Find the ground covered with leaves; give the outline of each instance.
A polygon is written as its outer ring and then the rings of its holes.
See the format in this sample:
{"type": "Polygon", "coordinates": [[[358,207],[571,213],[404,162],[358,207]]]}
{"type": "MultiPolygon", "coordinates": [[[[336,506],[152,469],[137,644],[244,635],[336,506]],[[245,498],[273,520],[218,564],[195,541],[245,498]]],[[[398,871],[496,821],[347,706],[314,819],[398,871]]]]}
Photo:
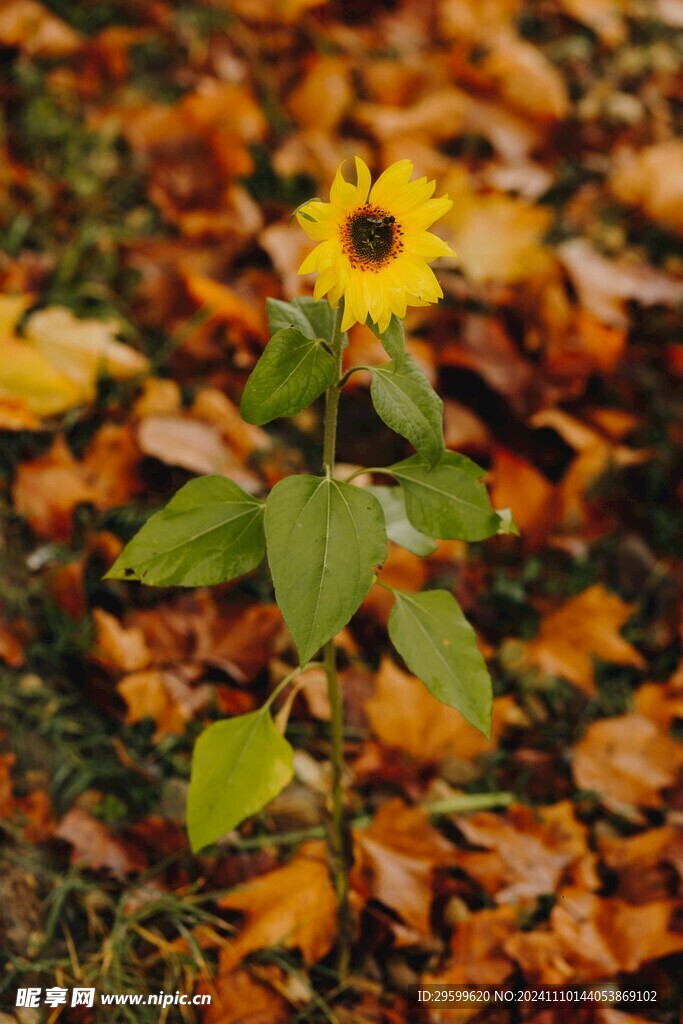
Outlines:
{"type": "MultiPolygon", "coordinates": [[[[17,986],[97,986],[99,992],[211,992],[208,1009],[170,1007],[160,1018],[218,1024],[325,1021],[558,1020],[558,1010],[535,1004],[522,1018],[498,1007],[456,1017],[410,1002],[415,982],[493,984],[597,982],[666,994],[655,1005],[616,1003],[572,1011],[600,1024],[674,1023],[682,996],[683,676],[678,665],[681,529],[680,331],[683,302],[683,4],[678,0],[182,0],[12,1],[0,4],[4,130],[0,160],[0,510],[3,526],[0,587],[0,987],[8,998],[2,1021],[38,1022],[42,1011],[14,1007],[17,986]],[[290,298],[311,288],[295,271],[311,244],[289,218],[298,203],[327,191],[339,161],[359,154],[376,171],[406,156],[456,201],[439,231],[460,254],[437,271],[446,299],[407,318],[408,347],[444,396],[447,445],[486,466],[495,506],[512,508],[521,534],[478,545],[444,541],[424,560],[393,545],[383,574],[402,589],[449,588],[474,624],[495,683],[494,734],[490,742],[427,693],[388,650],[389,593],[374,587],[340,644],[346,712],[347,806],[354,823],[353,904],[358,926],[352,976],[340,981],[334,966],[335,906],[324,853],[329,709],[322,675],[296,696],[286,733],[296,747],[296,780],[266,811],[199,857],[188,853],[183,814],[192,745],[204,724],[257,707],[294,658],[265,569],[211,592],[145,588],[101,579],[127,539],[183,483],[200,473],[223,473],[257,495],[290,472],[320,470],[320,409],[264,430],[243,424],[237,409],[244,382],[267,340],[265,296],[290,298]]],[[[356,373],[344,394],[338,454],[350,467],[385,464],[408,453],[372,414],[366,379],[356,373]]],[[[158,1007],[53,1009],[51,1020],[159,1021],[158,1007]]],[[[355,327],[347,364],[383,362],[384,351],[368,329],[355,327]]]]}

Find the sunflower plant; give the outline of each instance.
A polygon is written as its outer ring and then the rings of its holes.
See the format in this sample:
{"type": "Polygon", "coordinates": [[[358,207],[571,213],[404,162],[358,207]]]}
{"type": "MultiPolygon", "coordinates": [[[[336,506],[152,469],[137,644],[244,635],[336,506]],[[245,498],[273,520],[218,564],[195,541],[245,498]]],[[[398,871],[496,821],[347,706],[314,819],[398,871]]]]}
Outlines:
{"type": "Polygon", "coordinates": [[[458,709],[470,723],[489,737],[492,705],[491,682],[474,633],[451,592],[437,589],[418,594],[400,592],[376,577],[391,540],[422,556],[434,551],[436,537],[478,541],[515,528],[507,514],[491,507],[481,468],[466,457],[446,449],[442,431],[442,402],[406,348],[402,320],[408,307],[438,302],[443,293],[429,263],[439,257],[454,255],[447,244],[427,229],[453,206],[449,197],[433,198],[435,183],[423,178],[411,181],[412,164],[404,159],[390,166],[372,186],[369,168],[356,157],[357,183],[346,182],[340,167],[332,184],[329,203],[311,199],[295,212],[300,226],[317,244],[298,271],[317,274],[313,297],[266,301],[271,338],[247,382],[240,407],[244,420],[257,425],[295,415],[325,394],[321,475],[290,475],[276,484],[264,500],[251,496],[226,477],[208,475],[189,482],[129,542],[107,574],[109,578],[134,579],[150,585],[204,586],[225,583],[256,568],[266,554],[276,598],[296,650],[296,663],[259,710],[214,723],[201,734],[194,748],[186,820],[192,849],[201,850],[262,809],[293,778],[293,749],[270,715],[275,698],[313,666],[324,666],[330,694],[332,782],[330,843],[332,869],[340,905],[341,946],[349,947],[348,862],[343,803],[343,710],[333,639],[353,616],[375,583],[391,591],[395,601],[388,622],[389,639],[405,663],[439,701],[458,709]],[[370,371],[372,404],[382,421],[408,441],[416,453],[392,465],[361,470],[344,482],[335,476],[337,413],[342,390],[353,371],[370,371]],[[356,323],[366,324],[379,338],[389,358],[383,366],[341,368],[347,330],[356,323]],[[371,474],[388,482],[360,487],[358,477],[371,474]]]}

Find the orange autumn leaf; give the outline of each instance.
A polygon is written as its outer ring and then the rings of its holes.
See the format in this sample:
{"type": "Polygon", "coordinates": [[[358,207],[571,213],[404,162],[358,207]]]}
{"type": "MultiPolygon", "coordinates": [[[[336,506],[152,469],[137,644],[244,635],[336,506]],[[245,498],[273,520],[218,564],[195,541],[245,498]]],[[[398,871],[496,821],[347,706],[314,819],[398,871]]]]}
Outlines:
{"type": "Polygon", "coordinates": [[[37,0],[7,0],[0,7],[0,44],[5,47],[18,47],[29,56],[67,56],[79,51],[83,38],[64,21],[53,14],[37,0]]]}
{"type": "MultiPolygon", "coordinates": [[[[211,995],[211,1001],[202,1018],[203,1024],[287,1024],[292,1018],[285,1001],[271,985],[267,984],[267,979],[262,980],[263,967],[257,973],[245,968],[239,968],[231,973],[218,975],[205,990],[211,995]]],[[[271,971],[279,972],[275,965],[270,965],[271,971]]]]}
{"type": "Polygon", "coordinates": [[[400,799],[391,799],[377,811],[370,826],[354,832],[355,861],[350,883],[364,902],[371,898],[377,899],[398,913],[406,924],[422,939],[428,939],[430,934],[430,913],[433,896],[433,877],[436,867],[454,864],[457,850],[446,838],[431,825],[428,814],[420,807],[408,807],[400,799]]]}
{"type": "Polygon", "coordinates": [[[620,635],[620,631],[635,609],[635,605],[626,604],[618,596],[607,591],[599,582],[569,600],[545,617],[535,638],[524,645],[523,662],[546,675],[557,675],[567,679],[589,696],[595,693],[594,657],[598,657],[605,661],[642,668],[645,662],[639,652],[620,635]]]}
{"type": "Polygon", "coordinates": [[[683,140],[673,139],[650,146],[631,154],[618,156],[610,178],[611,188],[618,199],[633,206],[639,206],[650,218],[679,233],[683,233],[683,140]]]}
{"type": "Polygon", "coordinates": [[[144,668],[150,663],[150,652],[146,643],[143,631],[138,627],[125,628],[114,616],[100,608],[94,608],[92,614],[95,634],[92,655],[98,662],[115,671],[134,672],[144,668]]]}
{"type": "Polygon", "coordinates": [[[597,721],[591,724],[580,741],[574,746],[572,767],[575,781],[579,788],[596,792],[606,806],[618,811],[630,806],[655,807],[659,805],[661,790],[674,784],[679,767],[683,764],[683,747],[665,733],[661,732],[653,722],[636,713],[597,721]]]}
{"type": "Polygon", "coordinates": [[[631,973],[647,962],[683,950],[683,934],[673,931],[673,917],[677,901],[657,901],[636,907],[615,898],[604,898],[581,889],[569,888],[562,891],[550,915],[549,928],[513,935],[505,942],[505,951],[518,962],[533,980],[543,984],[577,983],[598,980],[620,972],[631,973]]]}
{"type": "Polygon", "coordinates": [[[116,688],[127,704],[126,722],[132,724],[148,718],[153,720],[156,726],[155,739],[171,734],[182,735],[188,722],[198,714],[208,703],[211,693],[210,687],[203,685],[193,687],[189,684],[201,671],[196,667],[183,671],[182,666],[173,669],[161,670],[155,669],[133,672],[119,681],[116,688]]]}
{"type": "Polygon", "coordinates": [[[89,503],[99,507],[101,500],[94,486],[85,479],[83,471],[60,434],[46,454],[21,463],[18,467],[12,491],[15,510],[25,517],[36,534],[53,539],[67,539],[71,533],[73,511],[78,504],[89,503]]]}
{"type": "Polygon", "coordinates": [[[283,944],[288,949],[298,948],[306,964],[314,963],[330,952],[336,936],[336,897],[331,883],[323,843],[305,843],[289,864],[256,878],[221,898],[218,903],[223,909],[244,912],[246,919],[237,936],[221,953],[220,964],[221,974],[230,973],[250,952],[283,944]]]}
{"type": "Polygon", "coordinates": [[[426,984],[457,985],[500,985],[514,971],[514,963],[504,950],[506,940],[517,931],[517,912],[513,907],[503,906],[492,909],[481,910],[458,922],[451,938],[449,960],[444,969],[437,974],[423,975],[422,979],[426,984]]]}
{"type": "Polygon", "coordinates": [[[400,670],[391,659],[384,657],[377,674],[375,693],[364,705],[374,733],[383,743],[404,750],[418,762],[432,762],[448,757],[464,760],[469,760],[492,749],[507,725],[519,722],[521,714],[511,697],[495,698],[493,709],[492,740],[488,740],[456,711],[437,700],[418,679],[400,670]]]}
{"type": "Polygon", "coordinates": [[[541,546],[557,521],[558,505],[556,489],[529,461],[497,445],[494,450],[494,458],[492,472],[491,499],[495,508],[510,508],[525,546],[532,549],[541,546]]]}

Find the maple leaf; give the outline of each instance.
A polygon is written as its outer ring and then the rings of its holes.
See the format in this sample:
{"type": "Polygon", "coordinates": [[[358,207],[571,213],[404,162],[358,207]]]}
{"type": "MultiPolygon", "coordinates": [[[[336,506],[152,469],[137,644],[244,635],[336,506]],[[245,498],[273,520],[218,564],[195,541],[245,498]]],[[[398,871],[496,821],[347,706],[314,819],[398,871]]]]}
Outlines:
{"type": "Polygon", "coordinates": [[[322,843],[307,843],[302,846],[289,864],[259,877],[218,900],[222,909],[242,911],[246,916],[246,921],[236,939],[221,952],[220,964],[221,974],[229,973],[249,953],[259,949],[280,945],[300,949],[304,961],[310,964],[325,956],[332,947],[336,934],[336,900],[322,843]]]}
{"type": "Polygon", "coordinates": [[[567,679],[589,696],[596,692],[593,658],[598,657],[606,661],[640,668],[644,666],[643,658],[635,648],[620,635],[619,631],[635,610],[635,606],[626,604],[618,596],[607,591],[602,584],[595,584],[569,600],[545,617],[535,638],[524,646],[523,661],[546,675],[558,675],[567,679]]]}
{"type": "Polygon", "coordinates": [[[573,749],[573,772],[576,783],[580,788],[597,792],[604,804],[618,812],[629,806],[657,807],[660,802],[660,791],[675,782],[679,766],[683,763],[683,749],[673,739],[660,731],[652,721],[640,715],[632,714],[593,722],[573,749]]]}
{"type": "Polygon", "coordinates": [[[494,748],[499,737],[507,725],[520,722],[520,712],[511,697],[495,698],[493,709],[492,737],[490,741],[465,721],[458,711],[444,705],[430,694],[418,679],[402,671],[388,658],[383,658],[376,679],[375,694],[365,702],[365,709],[374,733],[386,744],[407,751],[417,762],[433,762],[447,757],[468,760],[494,748]]]}
{"type": "Polygon", "coordinates": [[[461,851],[458,860],[459,865],[482,885],[500,903],[516,903],[554,892],[568,868],[588,855],[587,829],[576,820],[571,802],[566,801],[534,811],[522,806],[513,806],[503,815],[481,812],[471,816],[459,816],[453,819],[469,843],[488,852],[461,851]]]}

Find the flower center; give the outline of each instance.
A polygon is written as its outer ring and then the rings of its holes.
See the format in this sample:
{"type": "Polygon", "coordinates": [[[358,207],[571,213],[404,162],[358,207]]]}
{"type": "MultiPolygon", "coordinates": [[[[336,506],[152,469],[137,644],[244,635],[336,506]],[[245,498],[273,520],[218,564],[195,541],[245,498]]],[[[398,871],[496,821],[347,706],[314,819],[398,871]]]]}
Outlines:
{"type": "Polygon", "coordinates": [[[341,228],[342,248],[352,267],[376,271],[392,260],[404,246],[400,237],[403,233],[394,216],[379,208],[367,204],[348,215],[341,228]]]}

